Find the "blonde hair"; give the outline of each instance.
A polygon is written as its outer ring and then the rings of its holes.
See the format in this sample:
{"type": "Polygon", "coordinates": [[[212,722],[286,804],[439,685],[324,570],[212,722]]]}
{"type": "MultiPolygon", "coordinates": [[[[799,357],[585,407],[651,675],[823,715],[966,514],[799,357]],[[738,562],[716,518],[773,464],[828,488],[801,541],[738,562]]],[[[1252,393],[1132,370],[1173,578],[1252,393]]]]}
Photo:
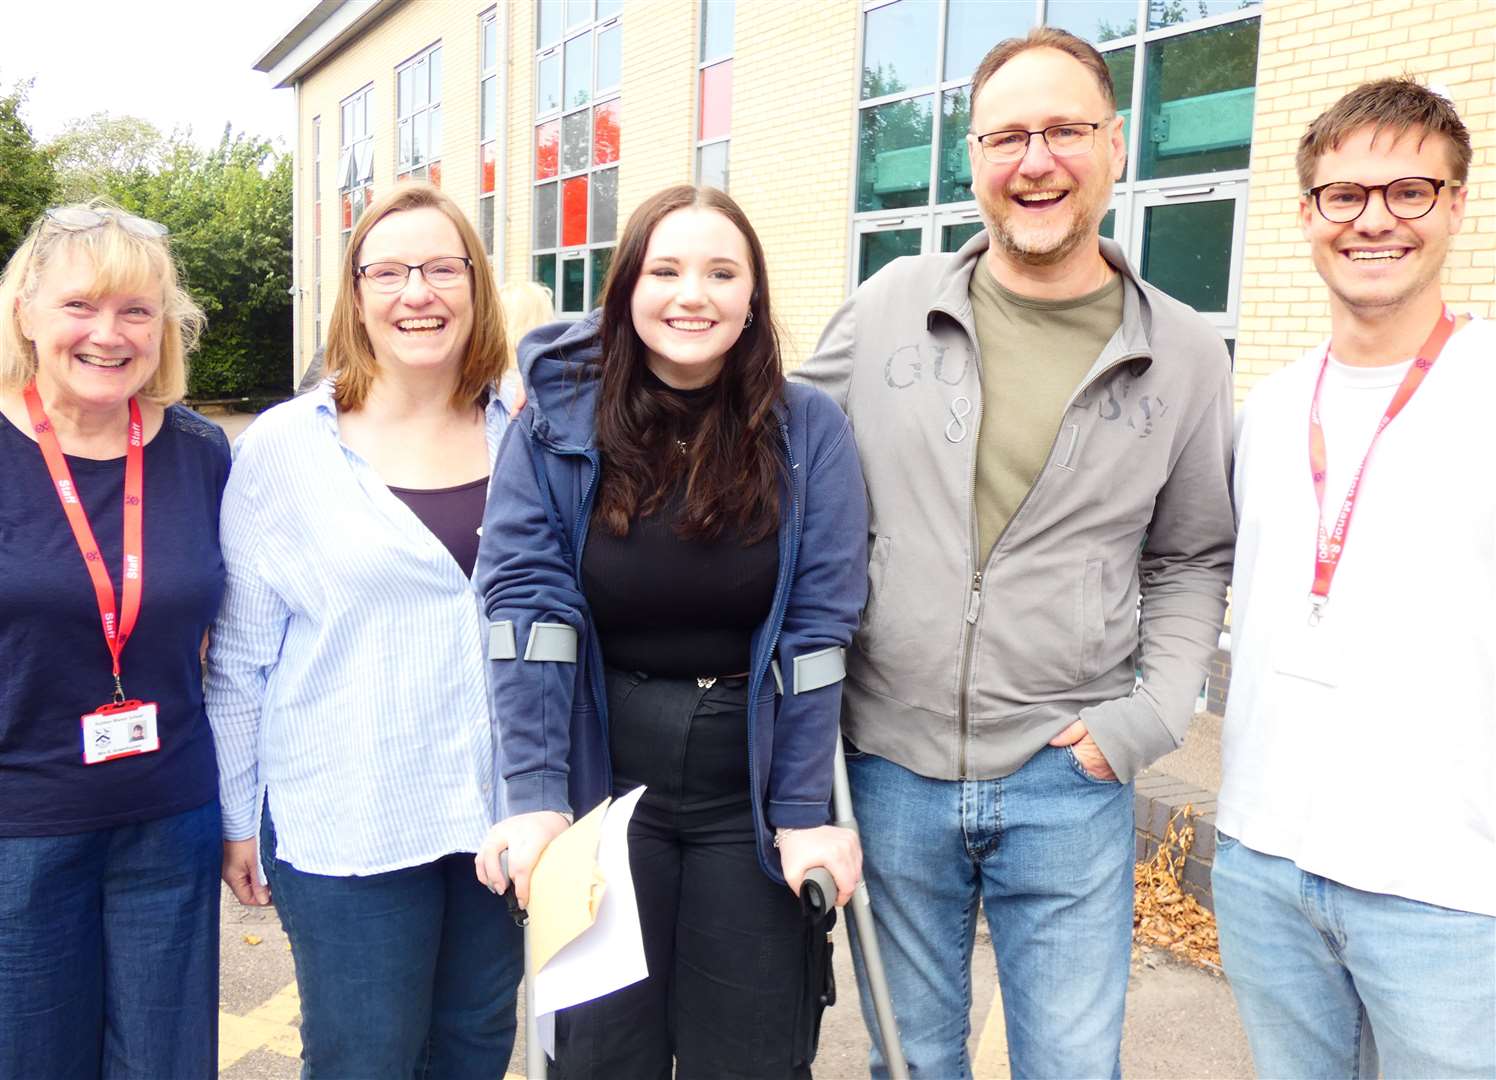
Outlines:
{"type": "Polygon", "coordinates": [[[163,297],[160,355],[157,369],[140,391],[141,396],[164,407],[180,400],[187,392],[187,355],[195,346],[206,321],[202,311],[181,286],[167,238],[141,235],[124,227],[119,218],[125,212],[108,200],[99,198],[59,209],[92,211],[103,217],[98,226],[76,229],[57,224],[44,214],[32,226],[0,275],[0,389],[18,391],[37,375],[37,354],[33,343],[21,332],[20,307],[31,302],[51,265],[80,252],[91,261],[95,274],[91,292],[93,296],[160,288],[163,297]]]}
{"type": "Polygon", "coordinates": [[[377,200],[360,216],[341,259],[338,293],[330,319],[325,352],[325,369],[334,379],[334,398],[340,409],[355,410],[363,405],[378,374],[378,364],[358,306],[356,269],[361,247],[371,229],[384,217],[397,212],[427,208],[438,210],[451,221],[459,234],[472,267],[473,326],[451,401],[456,408],[480,403],[491,386],[499,383],[508,363],[504,321],[488,258],[478,234],[452,199],[427,182],[409,182],[398,185],[377,200]]]}
{"type": "Polygon", "coordinates": [[[535,281],[509,281],[499,287],[498,294],[504,312],[505,326],[508,339],[507,347],[508,363],[512,366],[517,364],[517,348],[519,340],[530,331],[555,319],[552,290],[548,287],[535,281]]]}

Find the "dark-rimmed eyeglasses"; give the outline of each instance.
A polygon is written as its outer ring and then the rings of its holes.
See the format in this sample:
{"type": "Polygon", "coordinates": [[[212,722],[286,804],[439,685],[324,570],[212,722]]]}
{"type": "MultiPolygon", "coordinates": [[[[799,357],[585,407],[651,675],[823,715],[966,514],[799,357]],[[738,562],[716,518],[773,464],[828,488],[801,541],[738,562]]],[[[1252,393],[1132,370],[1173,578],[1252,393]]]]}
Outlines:
{"type": "Polygon", "coordinates": [[[466,257],[440,257],[421,264],[407,264],[391,261],[372,262],[356,268],[357,275],[365,280],[373,290],[386,293],[398,292],[404,288],[412,271],[419,271],[424,282],[433,288],[446,289],[454,287],[465,280],[473,261],[466,257]]]}
{"type": "Polygon", "coordinates": [[[167,236],[169,231],[166,226],[158,222],[113,209],[98,209],[76,206],[53,207],[45,211],[45,217],[51,223],[68,231],[87,231],[112,221],[131,234],[148,239],[157,239],[167,236]]]}
{"type": "Polygon", "coordinates": [[[1389,213],[1402,220],[1418,219],[1429,213],[1437,202],[1440,190],[1446,187],[1453,189],[1463,186],[1462,181],[1420,177],[1405,177],[1380,185],[1363,185],[1353,182],[1333,182],[1310,188],[1303,192],[1304,197],[1313,199],[1321,216],[1333,223],[1349,223],[1359,218],[1369,204],[1371,192],[1381,192],[1384,205],[1389,213]]]}
{"type": "Polygon", "coordinates": [[[991,163],[1009,163],[1022,159],[1026,153],[1034,135],[1042,136],[1050,155],[1057,157],[1073,157],[1085,154],[1093,148],[1097,130],[1108,123],[1110,119],[1097,122],[1072,122],[1053,125],[1040,130],[1004,129],[976,136],[984,158],[991,163]]]}

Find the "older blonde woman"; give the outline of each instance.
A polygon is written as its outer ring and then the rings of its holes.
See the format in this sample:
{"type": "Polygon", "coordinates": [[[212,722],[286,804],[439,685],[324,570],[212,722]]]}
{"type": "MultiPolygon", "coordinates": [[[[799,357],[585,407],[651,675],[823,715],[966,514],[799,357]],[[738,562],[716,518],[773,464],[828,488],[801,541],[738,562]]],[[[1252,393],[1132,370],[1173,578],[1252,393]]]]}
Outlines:
{"type": "Polygon", "coordinates": [[[301,998],[304,1077],[496,1077],[504,1073],[513,1043],[515,990],[522,968],[522,943],[500,900],[473,879],[470,860],[499,811],[498,738],[485,687],[486,630],[470,581],[492,460],[508,421],[508,402],[497,388],[505,366],[505,334],[489,266],[475,231],[451,200],[429,184],[397,186],[365,211],[346,248],[326,352],[329,381],[260,417],[240,441],[221,516],[229,586],[209,654],[208,709],[218,740],[224,819],[224,877],[243,902],[264,904],[272,892],[292,946],[301,998]]]}
{"type": "Polygon", "coordinates": [[[178,404],[187,384],[184,358],[201,326],[201,313],[180,286],[163,227],[100,202],[50,209],[33,227],[0,276],[0,596],[0,959],[0,1076],[209,1076],[216,1069],[219,821],[213,744],[201,693],[200,643],[220,604],[225,574],[217,540],[219,503],[229,469],[229,447],[220,429],[178,404]]]}

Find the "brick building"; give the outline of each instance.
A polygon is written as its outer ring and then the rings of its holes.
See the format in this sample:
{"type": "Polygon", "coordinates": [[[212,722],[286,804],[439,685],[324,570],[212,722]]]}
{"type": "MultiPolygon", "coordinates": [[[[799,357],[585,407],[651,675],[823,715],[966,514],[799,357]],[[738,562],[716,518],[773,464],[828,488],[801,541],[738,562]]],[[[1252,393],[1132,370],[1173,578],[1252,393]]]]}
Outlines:
{"type": "Polygon", "coordinates": [[[1110,65],[1127,125],[1131,161],[1102,228],[1122,242],[1144,275],[1196,307],[1217,327],[1234,353],[1239,394],[1325,334],[1328,310],[1295,221],[1294,145],[1305,124],[1344,90],[1369,77],[1407,71],[1446,90],[1476,137],[1469,216],[1449,258],[1447,295],[1461,308],[1496,316],[1496,3],[1480,0],[1010,0],[500,0],[321,0],[255,66],[296,93],[295,334],[298,373],[326,334],[342,241],[371,195],[408,175],[435,179],[478,224],[505,278],[535,277],[553,286],[562,313],[575,316],[594,304],[620,225],[643,197],[666,184],[697,179],[727,187],[756,224],[766,247],[792,364],[807,355],[827,317],[857,283],[896,255],[954,248],[979,227],[963,146],[971,71],[990,44],[1042,22],[1065,27],[1097,43],[1110,65]]]}

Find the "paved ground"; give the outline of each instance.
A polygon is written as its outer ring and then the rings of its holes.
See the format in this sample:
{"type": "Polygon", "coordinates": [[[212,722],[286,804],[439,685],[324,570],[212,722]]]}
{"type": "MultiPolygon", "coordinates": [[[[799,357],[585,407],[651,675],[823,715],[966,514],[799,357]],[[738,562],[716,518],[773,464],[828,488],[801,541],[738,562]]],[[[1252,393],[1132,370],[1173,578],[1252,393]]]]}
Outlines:
{"type": "MultiPolygon", "coordinates": [[[[1220,1078],[1252,1076],[1250,1058],[1227,984],[1221,976],[1177,963],[1162,953],[1135,955],[1129,989],[1123,1052],[1123,1075],[1138,1078],[1220,1078]]],[[[224,1080],[292,1080],[299,1074],[299,1006],[290,951],[274,910],[244,909],[224,890],[220,1030],[220,1077],[224,1080]]],[[[840,1003],[827,1012],[815,1074],[819,1080],[853,1080],[867,1076],[868,1039],[859,1014],[846,935],[838,926],[835,952],[840,1003]]],[[[973,997],[970,1048],[977,1080],[1004,1080],[1009,1077],[1006,1042],[991,946],[983,927],[978,936],[972,974],[973,997]]],[[[1212,790],[1219,786],[1219,716],[1197,715],[1184,747],[1153,767],[1212,790]]],[[[250,414],[229,413],[214,416],[232,440],[255,418],[250,414]]],[[[523,1069],[523,1022],[509,1075],[523,1069]]]]}
{"type": "MultiPolygon", "coordinates": [[[[1123,1051],[1123,1073],[1127,1077],[1172,1078],[1250,1077],[1250,1060],[1228,988],[1221,977],[1176,963],[1162,954],[1151,953],[1134,959],[1123,1051]]],[[[299,1009],[291,956],[273,909],[243,909],[225,889],[224,893],[220,1030],[220,1077],[224,1080],[293,1080],[299,1073],[299,1009]]],[[[867,1037],[859,1015],[846,937],[838,927],[836,957],[840,1002],[827,1013],[815,1074],[819,1080],[866,1078],[867,1037]]],[[[970,1050],[977,1080],[1009,1078],[1006,1047],[990,943],[982,932],[974,960],[970,1050]]],[[[511,1064],[511,1077],[523,1068],[522,1036],[511,1064]]]]}
{"type": "Polygon", "coordinates": [[[1184,745],[1179,749],[1165,756],[1151,766],[1148,772],[1167,774],[1206,790],[1219,791],[1221,774],[1220,740],[1223,720],[1219,715],[1202,712],[1195,716],[1190,726],[1184,745]]]}

